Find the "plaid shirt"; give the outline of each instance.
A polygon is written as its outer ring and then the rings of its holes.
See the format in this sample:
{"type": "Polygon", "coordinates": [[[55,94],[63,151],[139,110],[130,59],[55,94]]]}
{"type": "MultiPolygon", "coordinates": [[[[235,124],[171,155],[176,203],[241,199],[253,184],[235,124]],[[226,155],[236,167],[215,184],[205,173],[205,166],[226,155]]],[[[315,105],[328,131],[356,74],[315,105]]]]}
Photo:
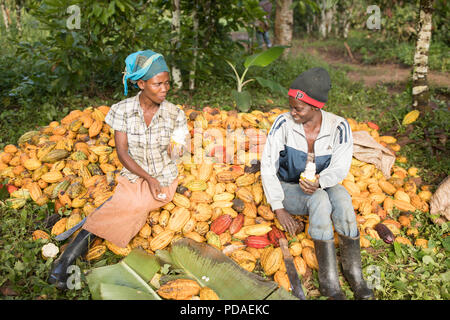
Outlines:
{"type": "MultiPolygon", "coordinates": [[[[121,101],[111,106],[110,110],[105,118],[105,122],[114,130],[127,133],[128,143],[128,152],[132,159],[134,159],[139,166],[160,182],[161,186],[169,186],[178,175],[177,165],[170,157],[167,151],[171,136],[174,130],[181,127],[189,135],[185,114],[183,110],[171,103],[165,100],[161,103],[159,108],[153,117],[149,126],[147,128],[144,118],[143,112],[140,106],[139,97],[140,93],[135,96],[121,101]]],[[[126,177],[132,182],[135,182],[139,177],[124,167],[123,167],[120,174],[126,177]]]]}

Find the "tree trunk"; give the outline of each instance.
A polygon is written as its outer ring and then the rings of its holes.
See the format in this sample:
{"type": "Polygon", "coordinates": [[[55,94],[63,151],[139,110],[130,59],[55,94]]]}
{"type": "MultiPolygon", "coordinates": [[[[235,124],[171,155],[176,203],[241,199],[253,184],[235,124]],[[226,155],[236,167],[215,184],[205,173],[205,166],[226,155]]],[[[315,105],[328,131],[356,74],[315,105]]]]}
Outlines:
{"type": "Polygon", "coordinates": [[[181,29],[180,24],[180,15],[181,17],[180,8],[180,0],[172,0],[172,31],[174,31],[175,35],[173,38],[172,43],[173,56],[175,57],[172,67],[172,77],[175,88],[181,88],[182,86],[181,72],[179,68],[176,64],[176,58],[178,55],[176,54],[177,48],[176,48],[178,41],[179,43],[181,29]]]}
{"type": "MultiPolygon", "coordinates": [[[[276,10],[274,30],[274,40],[275,44],[280,45],[290,45],[292,40],[293,28],[293,9],[291,9],[292,5],[292,0],[277,0],[276,3],[276,10]]],[[[283,57],[286,57],[289,49],[286,49],[283,54],[283,57]]]]}
{"type": "Polygon", "coordinates": [[[413,107],[422,112],[431,111],[429,104],[429,90],[427,78],[428,66],[428,55],[431,38],[432,20],[433,0],[420,0],[420,4],[417,28],[417,36],[414,59],[413,70],[413,85],[412,89],[413,107]]]}
{"type": "Polygon", "coordinates": [[[6,4],[5,0],[1,0],[0,3],[0,5],[4,22],[6,31],[9,31],[9,24],[7,11],[6,4]]]}
{"type": "Polygon", "coordinates": [[[195,88],[195,82],[196,68],[198,52],[198,32],[199,22],[197,8],[197,1],[194,2],[194,7],[192,13],[193,26],[194,38],[193,45],[194,49],[193,54],[193,59],[191,69],[189,75],[189,90],[194,90],[195,88]]]}
{"type": "Polygon", "coordinates": [[[22,0],[16,0],[15,2],[16,20],[16,25],[20,35],[21,33],[22,35],[22,23],[21,14],[22,4],[22,0]]]}
{"type": "Polygon", "coordinates": [[[320,5],[321,11],[320,15],[319,34],[320,34],[322,38],[326,38],[327,34],[326,19],[326,0],[322,0],[321,4],[320,5]]]}

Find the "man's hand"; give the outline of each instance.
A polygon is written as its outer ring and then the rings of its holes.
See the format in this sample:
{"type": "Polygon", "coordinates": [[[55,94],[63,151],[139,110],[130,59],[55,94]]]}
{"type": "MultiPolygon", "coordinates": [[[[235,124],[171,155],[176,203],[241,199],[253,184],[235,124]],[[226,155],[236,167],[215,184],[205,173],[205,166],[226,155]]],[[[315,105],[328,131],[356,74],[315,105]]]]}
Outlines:
{"type": "Polygon", "coordinates": [[[290,215],[288,211],[283,208],[282,209],[278,209],[274,211],[278,220],[285,230],[288,231],[291,236],[295,236],[299,226],[296,220],[290,215]]]}
{"type": "Polygon", "coordinates": [[[161,201],[163,201],[158,198],[158,194],[162,193],[161,192],[161,187],[159,182],[156,178],[150,177],[148,177],[144,179],[146,180],[148,184],[152,195],[155,200],[161,201]]]}
{"type": "Polygon", "coordinates": [[[300,179],[299,183],[300,187],[305,194],[312,195],[319,187],[319,175],[316,174],[316,178],[315,182],[312,182],[306,179],[300,179]]]}

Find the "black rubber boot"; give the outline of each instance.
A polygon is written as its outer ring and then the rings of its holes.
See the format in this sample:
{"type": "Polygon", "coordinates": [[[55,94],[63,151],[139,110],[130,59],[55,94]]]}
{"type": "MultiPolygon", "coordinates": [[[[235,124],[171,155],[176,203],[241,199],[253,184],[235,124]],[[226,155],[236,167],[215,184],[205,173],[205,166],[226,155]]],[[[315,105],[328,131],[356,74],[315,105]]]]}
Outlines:
{"type": "Polygon", "coordinates": [[[360,235],[354,238],[338,234],[340,253],[342,268],[345,279],[347,280],[354,293],[356,300],[369,300],[374,299],[374,292],[368,287],[366,282],[363,277],[362,273],[360,249],[360,235]]]}
{"type": "Polygon", "coordinates": [[[326,296],[333,300],[345,300],[347,299],[345,295],[342,291],[339,281],[338,268],[337,264],[335,247],[334,240],[313,240],[315,247],[315,251],[319,267],[318,275],[319,281],[319,290],[322,296],[326,296]]]}
{"type": "Polygon", "coordinates": [[[67,290],[67,280],[69,276],[67,273],[67,268],[74,263],[77,258],[87,252],[90,243],[95,237],[95,235],[83,229],[78,233],[78,234],[74,240],[70,243],[64,251],[59,258],[54,261],[48,280],[49,284],[54,284],[58,289],[63,290],[67,290]]]}

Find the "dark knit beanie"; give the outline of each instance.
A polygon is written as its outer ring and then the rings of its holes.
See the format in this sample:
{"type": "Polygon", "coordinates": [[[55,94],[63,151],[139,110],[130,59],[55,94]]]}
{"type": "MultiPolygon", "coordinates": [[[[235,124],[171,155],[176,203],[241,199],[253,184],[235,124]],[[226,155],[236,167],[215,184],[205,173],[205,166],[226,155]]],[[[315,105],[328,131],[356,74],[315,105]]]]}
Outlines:
{"type": "Polygon", "coordinates": [[[305,102],[321,109],[328,100],[328,93],[331,88],[331,81],[330,77],[328,73],[325,69],[319,67],[315,67],[308,70],[302,73],[295,79],[291,85],[289,90],[288,95],[305,102]]]}

